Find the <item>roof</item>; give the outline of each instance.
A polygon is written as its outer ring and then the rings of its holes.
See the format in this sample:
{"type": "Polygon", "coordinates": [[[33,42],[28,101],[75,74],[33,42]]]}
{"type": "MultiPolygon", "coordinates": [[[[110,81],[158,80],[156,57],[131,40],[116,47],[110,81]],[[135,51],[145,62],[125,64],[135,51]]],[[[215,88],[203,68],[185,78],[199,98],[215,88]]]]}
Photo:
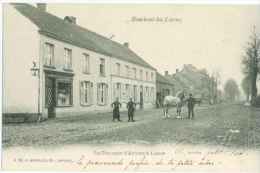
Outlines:
{"type": "Polygon", "coordinates": [[[47,12],[45,12],[31,5],[22,3],[13,3],[13,5],[17,11],[27,18],[39,28],[39,32],[44,35],[50,37],[54,38],[61,41],[83,48],[99,53],[126,61],[146,67],[155,70],[157,70],[145,61],[129,48],[117,42],[111,40],[87,29],[75,24],[69,23],[58,17],[47,12]]]}
{"type": "Polygon", "coordinates": [[[175,84],[162,75],[160,73],[156,72],[156,82],[162,83],[170,85],[174,85],[175,84]]]}

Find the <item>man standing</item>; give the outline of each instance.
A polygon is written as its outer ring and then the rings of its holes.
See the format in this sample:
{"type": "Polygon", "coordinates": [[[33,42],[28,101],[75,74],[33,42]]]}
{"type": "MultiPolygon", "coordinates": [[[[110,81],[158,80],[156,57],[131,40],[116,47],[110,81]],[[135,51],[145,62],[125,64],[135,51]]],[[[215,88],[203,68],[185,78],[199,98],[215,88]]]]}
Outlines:
{"type": "Polygon", "coordinates": [[[195,100],[192,96],[192,94],[189,94],[189,98],[187,99],[188,113],[188,118],[190,119],[194,119],[194,110],[195,100]]]}
{"type": "Polygon", "coordinates": [[[113,120],[114,122],[116,118],[118,121],[122,121],[120,119],[120,110],[119,110],[121,106],[121,102],[120,104],[119,100],[117,96],[116,101],[114,101],[111,105],[111,106],[113,109],[113,120]]]}
{"type": "Polygon", "coordinates": [[[136,104],[132,101],[132,98],[129,99],[131,100],[127,103],[128,115],[128,123],[129,121],[133,122],[136,120],[133,120],[134,113],[136,104]]]}

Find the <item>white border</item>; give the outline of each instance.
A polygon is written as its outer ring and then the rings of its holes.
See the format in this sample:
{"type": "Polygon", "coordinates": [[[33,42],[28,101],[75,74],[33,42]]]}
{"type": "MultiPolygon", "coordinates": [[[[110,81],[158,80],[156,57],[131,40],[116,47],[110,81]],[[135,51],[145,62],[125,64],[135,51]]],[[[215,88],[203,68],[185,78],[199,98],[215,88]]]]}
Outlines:
{"type": "MultiPolygon", "coordinates": [[[[3,3],[9,3],[13,2],[20,3],[35,3],[39,2],[50,3],[81,3],[102,4],[106,3],[113,4],[119,4],[117,3],[124,4],[173,4],[182,4],[199,5],[203,5],[207,4],[212,5],[260,5],[260,0],[1,0],[0,3],[0,33],[1,31],[0,38],[0,60],[1,58],[0,67],[1,72],[0,79],[0,87],[1,85],[0,94],[0,98],[2,98],[2,91],[3,85],[2,86],[3,76],[3,54],[2,50],[3,42],[3,33],[2,35],[3,27],[3,3]]],[[[2,115],[1,113],[1,117],[0,121],[1,125],[0,133],[1,131],[0,138],[1,143],[0,152],[1,161],[0,159],[1,168],[0,168],[2,171],[2,115]]],[[[2,99],[0,101],[0,110],[2,114],[2,99]]],[[[25,173],[28,171],[17,171],[16,172],[25,173]]],[[[32,171],[32,173],[37,172],[46,172],[44,171],[32,171]]],[[[6,172],[10,172],[8,171],[3,171],[6,172]]],[[[153,171],[149,171],[147,172],[151,172],[153,171]]],[[[49,172],[52,173],[53,171],[49,172]]]]}
{"type": "Polygon", "coordinates": [[[248,5],[252,4],[252,5],[256,4],[260,4],[260,0],[1,0],[0,4],[3,3],[15,2],[20,3],[35,3],[39,2],[52,3],[87,3],[102,4],[106,3],[113,4],[121,3],[126,4],[142,4],[146,3],[153,4],[192,4],[196,5],[211,4],[218,4],[229,5],[227,4],[234,5],[248,5]]]}

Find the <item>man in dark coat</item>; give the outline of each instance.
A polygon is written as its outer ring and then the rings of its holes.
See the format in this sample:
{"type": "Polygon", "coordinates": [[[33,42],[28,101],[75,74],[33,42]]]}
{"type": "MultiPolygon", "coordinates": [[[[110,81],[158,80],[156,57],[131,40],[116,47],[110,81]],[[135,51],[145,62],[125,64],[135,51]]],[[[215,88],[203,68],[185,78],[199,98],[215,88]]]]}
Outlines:
{"type": "Polygon", "coordinates": [[[194,119],[194,112],[195,100],[192,95],[193,94],[189,94],[189,98],[187,99],[188,113],[188,118],[190,119],[194,119]]]}
{"type": "Polygon", "coordinates": [[[129,99],[131,100],[127,103],[128,115],[128,123],[129,121],[133,122],[136,120],[133,120],[134,113],[136,104],[132,101],[132,98],[129,99]]]}
{"type": "Polygon", "coordinates": [[[118,121],[122,121],[120,119],[120,111],[121,103],[120,103],[118,98],[116,98],[116,102],[115,100],[111,105],[113,109],[113,120],[114,122],[116,118],[118,121]]]}

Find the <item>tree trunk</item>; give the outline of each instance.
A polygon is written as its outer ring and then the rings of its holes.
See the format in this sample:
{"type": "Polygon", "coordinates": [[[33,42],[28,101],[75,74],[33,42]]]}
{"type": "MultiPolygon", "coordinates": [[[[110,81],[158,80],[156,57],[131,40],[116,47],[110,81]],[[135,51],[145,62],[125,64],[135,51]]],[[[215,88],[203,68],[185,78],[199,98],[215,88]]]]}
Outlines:
{"type": "Polygon", "coordinates": [[[246,100],[248,103],[249,99],[249,93],[247,93],[246,96],[246,100]]]}
{"type": "Polygon", "coordinates": [[[251,78],[251,103],[253,104],[254,101],[257,95],[257,88],[256,84],[257,78],[257,72],[258,71],[254,70],[252,75],[251,78]]]}

